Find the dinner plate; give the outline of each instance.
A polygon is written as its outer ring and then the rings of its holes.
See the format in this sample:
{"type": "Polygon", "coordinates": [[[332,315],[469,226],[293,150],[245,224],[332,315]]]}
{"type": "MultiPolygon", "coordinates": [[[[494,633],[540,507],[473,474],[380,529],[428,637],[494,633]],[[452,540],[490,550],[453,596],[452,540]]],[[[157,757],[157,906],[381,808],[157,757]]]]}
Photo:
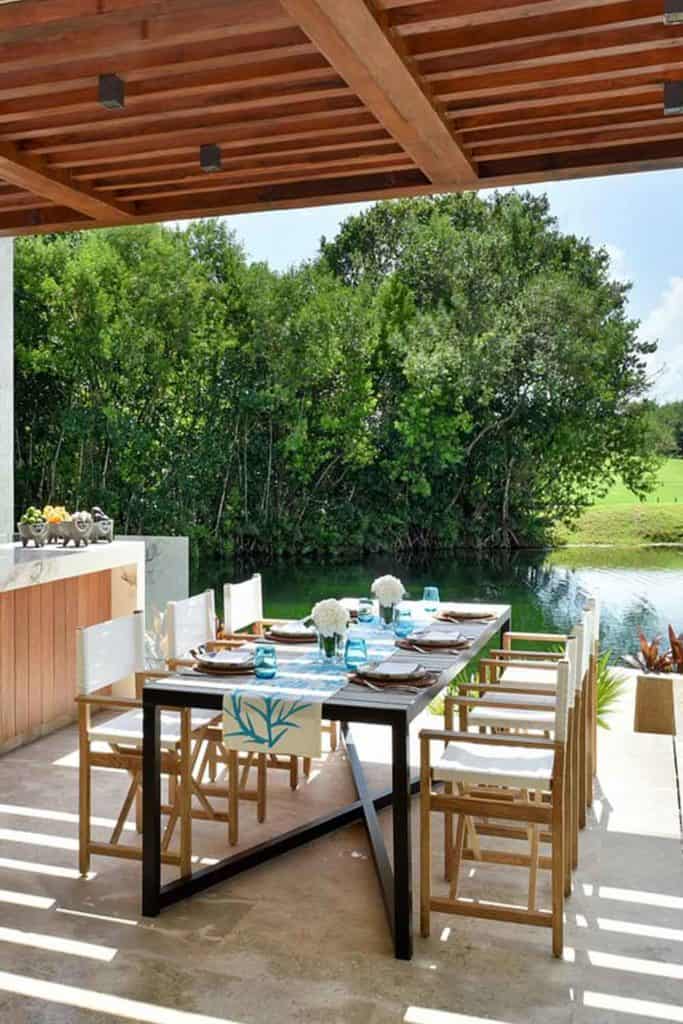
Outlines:
{"type": "Polygon", "coordinates": [[[241,650],[208,650],[200,647],[191,653],[198,666],[203,670],[224,673],[237,673],[247,671],[253,668],[254,654],[252,650],[247,651],[241,650]]]}
{"type": "Polygon", "coordinates": [[[315,630],[300,621],[293,621],[288,623],[274,624],[269,627],[268,631],[274,638],[299,642],[311,642],[317,640],[317,634],[315,630]]]}
{"type": "Polygon", "coordinates": [[[454,647],[464,646],[468,641],[460,632],[455,631],[450,633],[434,632],[428,632],[424,633],[416,632],[409,634],[405,639],[409,644],[427,649],[453,648],[454,647]]]}
{"type": "Polygon", "coordinates": [[[358,667],[356,674],[372,681],[385,683],[406,682],[424,677],[427,670],[417,663],[383,662],[368,662],[358,667]]]}

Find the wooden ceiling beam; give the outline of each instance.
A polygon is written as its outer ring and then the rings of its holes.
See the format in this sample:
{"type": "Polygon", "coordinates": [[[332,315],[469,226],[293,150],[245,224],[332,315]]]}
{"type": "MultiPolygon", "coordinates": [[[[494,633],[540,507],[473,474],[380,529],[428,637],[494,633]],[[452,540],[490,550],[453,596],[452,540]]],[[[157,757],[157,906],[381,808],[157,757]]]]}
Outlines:
{"type": "Polygon", "coordinates": [[[438,77],[474,69],[478,74],[522,68],[535,69],[541,75],[545,66],[582,59],[598,62],[610,57],[636,54],[654,49],[680,48],[683,42],[683,27],[675,31],[661,23],[616,29],[608,29],[592,32],[578,32],[542,40],[532,40],[524,43],[481,49],[462,49],[457,46],[458,35],[454,33],[453,48],[427,52],[419,58],[420,71],[431,81],[438,77]]]}
{"type": "Polygon", "coordinates": [[[561,180],[567,180],[683,168],[683,138],[662,142],[653,142],[607,147],[587,153],[579,151],[490,161],[481,165],[482,188],[496,188],[509,186],[561,180]]]}
{"type": "Polygon", "coordinates": [[[577,148],[585,154],[592,149],[603,149],[611,145],[627,143],[637,145],[648,142],[683,139],[683,123],[679,120],[663,117],[657,121],[651,121],[613,130],[606,127],[584,131],[569,132],[550,137],[546,137],[537,141],[502,142],[500,146],[490,144],[473,147],[481,156],[482,162],[494,161],[511,158],[576,152],[577,148]]]}
{"type": "Polygon", "coordinates": [[[127,86],[163,75],[168,78],[199,72],[226,70],[228,76],[238,73],[237,69],[259,63],[306,57],[325,62],[299,28],[293,28],[276,33],[257,33],[244,36],[223,38],[218,34],[209,42],[173,45],[151,49],[139,50],[106,58],[90,57],[72,60],[67,64],[33,65],[29,68],[0,73],[0,100],[7,101],[24,97],[50,95],[57,89],[93,88],[100,73],[116,73],[125,79],[127,86]]]}
{"type": "MultiPolygon", "coordinates": [[[[361,162],[377,162],[392,160],[405,155],[394,140],[389,139],[382,142],[359,146],[349,150],[341,147],[328,147],[321,152],[301,154],[268,159],[222,158],[221,171],[212,173],[212,181],[242,176],[245,181],[250,174],[259,174],[315,170],[316,167],[338,166],[343,167],[361,162]]],[[[125,175],[100,175],[92,182],[92,186],[98,193],[109,192],[121,195],[129,189],[206,181],[207,175],[199,169],[196,158],[190,162],[153,168],[146,167],[128,171],[125,175]]]]}
{"type": "Polygon", "coordinates": [[[158,131],[148,131],[144,134],[131,134],[126,131],[125,124],[113,125],[111,129],[94,134],[86,130],[70,132],[43,139],[27,140],[24,146],[28,152],[43,155],[75,150],[80,146],[104,145],[114,154],[119,143],[125,146],[131,144],[139,150],[155,144],[155,139],[163,137],[166,142],[178,142],[178,132],[182,132],[182,140],[205,141],[218,142],[217,132],[221,132],[223,139],[240,141],[258,136],[269,129],[285,131],[287,125],[298,125],[314,120],[321,120],[330,127],[338,118],[340,125],[346,125],[345,119],[353,115],[362,115],[362,122],[351,120],[351,124],[377,123],[356,97],[350,94],[322,100],[314,100],[298,103],[292,114],[287,112],[287,106],[282,112],[257,109],[243,113],[240,118],[230,118],[219,111],[215,112],[208,108],[199,115],[195,113],[181,113],[166,121],[158,131]]]}
{"type": "MultiPolygon", "coordinates": [[[[286,143],[278,147],[269,145],[244,147],[222,153],[222,167],[277,167],[285,163],[301,161],[315,162],[326,154],[358,153],[371,150],[400,151],[400,147],[380,126],[373,131],[364,133],[358,132],[332,137],[334,141],[327,141],[323,138],[308,139],[298,143],[286,143]]],[[[93,181],[98,188],[102,182],[113,182],[117,179],[124,180],[140,180],[164,174],[173,175],[189,174],[197,170],[196,146],[151,160],[144,156],[129,163],[99,164],[94,168],[84,169],[73,173],[74,181],[93,181]]]]}
{"type": "Polygon", "coordinates": [[[29,144],[35,140],[65,137],[86,133],[93,142],[104,134],[107,138],[138,135],[144,136],[149,128],[154,129],[170,121],[178,123],[184,118],[189,119],[189,125],[203,121],[208,111],[213,118],[219,117],[223,120],[247,121],[254,116],[273,118],[282,110],[295,115],[303,104],[309,111],[315,103],[319,109],[333,108],[336,101],[349,101],[339,104],[344,109],[361,105],[352,92],[340,78],[329,81],[283,85],[278,87],[260,86],[234,92],[228,90],[219,96],[193,94],[168,100],[160,107],[155,99],[119,115],[99,108],[94,116],[88,117],[82,112],[68,116],[55,115],[6,123],[0,111],[0,140],[20,141],[29,144]]]}
{"type": "Polygon", "coordinates": [[[451,0],[426,0],[420,3],[408,0],[401,4],[379,0],[378,7],[387,11],[387,16],[392,27],[403,35],[407,35],[447,28],[463,28],[528,18],[539,18],[558,13],[589,8],[612,6],[616,0],[458,0],[457,8],[451,0]]]}
{"type": "Polygon", "coordinates": [[[24,153],[11,143],[0,143],[0,178],[23,189],[96,219],[103,217],[114,218],[117,223],[132,223],[134,219],[134,208],[130,205],[98,196],[89,186],[74,183],[70,173],[48,166],[41,158],[24,153]]]}
{"type": "MultiPolygon", "coordinates": [[[[234,91],[239,95],[247,88],[304,85],[342,80],[321,56],[307,55],[289,60],[260,62],[230,70],[213,68],[192,73],[159,76],[140,81],[126,82],[126,112],[134,113],[154,101],[161,105],[178,98],[196,96],[210,98],[215,93],[226,95],[234,91]]],[[[61,90],[53,86],[50,95],[33,95],[6,100],[0,106],[0,122],[7,123],[20,120],[30,115],[38,119],[53,116],[68,116],[79,113],[104,113],[98,104],[97,79],[94,77],[78,89],[61,90]]]]}
{"type": "Polygon", "coordinates": [[[216,181],[217,175],[213,174],[185,183],[179,183],[164,187],[136,188],[121,193],[121,198],[139,203],[148,200],[189,196],[208,195],[215,192],[243,191],[252,187],[289,183],[323,181],[329,179],[339,179],[352,174],[407,171],[415,169],[411,159],[402,153],[391,158],[342,163],[333,161],[326,165],[297,172],[285,171],[254,172],[243,174],[233,172],[216,181]]]}
{"type": "MultiPolygon", "coordinates": [[[[117,22],[156,18],[174,13],[204,12],[211,7],[225,7],[227,2],[231,2],[236,23],[252,16],[251,10],[254,6],[250,0],[23,0],[20,4],[0,5],[0,43],[39,36],[42,40],[54,34],[60,34],[91,28],[95,25],[104,31],[117,22]]],[[[284,21],[283,13],[275,0],[270,7],[261,6],[261,15],[270,24],[280,24],[284,21]]]]}
{"type": "Polygon", "coordinates": [[[468,27],[450,25],[440,31],[424,31],[406,40],[406,46],[413,57],[420,60],[430,56],[457,54],[468,51],[515,47],[532,44],[537,47],[545,43],[569,41],[574,35],[589,36],[600,31],[628,32],[649,26],[664,29],[662,13],[662,0],[613,0],[610,4],[601,6],[587,5],[577,9],[563,7],[540,18],[524,18],[513,21],[493,21],[487,24],[468,27]]]}
{"type": "Polygon", "coordinates": [[[548,138],[572,131],[587,131],[601,127],[607,128],[663,120],[665,116],[662,105],[660,91],[658,96],[646,103],[633,106],[627,105],[613,108],[603,107],[590,112],[566,112],[557,117],[553,116],[520,124],[514,123],[507,125],[472,129],[462,132],[469,147],[513,140],[527,140],[548,138]]]}
{"type": "MultiPolygon", "coordinates": [[[[203,201],[150,200],[145,202],[136,219],[141,223],[209,216],[231,215],[269,210],[318,207],[333,204],[378,200],[403,196],[427,195],[433,192],[433,186],[418,169],[391,173],[378,173],[331,179],[321,183],[319,187],[309,182],[269,186],[259,186],[236,193],[217,194],[209,206],[203,201]]],[[[73,230],[94,227],[113,226],[116,222],[101,222],[97,224],[75,214],[69,209],[53,207],[45,211],[28,211],[0,216],[0,237],[73,230]]]]}
{"type": "MultiPolygon", "coordinates": [[[[353,108],[336,112],[326,111],[318,115],[305,114],[264,122],[237,124],[219,124],[212,126],[212,139],[225,151],[247,149],[251,146],[257,147],[265,142],[273,146],[306,140],[331,139],[350,130],[358,132],[374,132],[381,127],[370,113],[363,109],[353,108]]],[[[206,127],[184,130],[180,136],[172,125],[163,132],[149,133],[143,138],[108,140],[78,144],[60,149],[50,161],[53,166],[72,168],[98,167],[102,163],[127,162],[148,158],[167,157],[175,152],[186,153],[189,146],[197,145],[206,140],[206,127]]]]}
{"type": "Polygon", "coordinates": [[[281,0],[284,8],[354,91],[433,183],[445,187],[476,182],[476,170],[465,155],[439,107],[416,77],[412,69],[366,0],[357,0],[353,3],[340,3],[336,0],[281,0]]]}
{"type": "MultiPolygon", "coordinates": [[[[499,103],[483,103],[448,111],[448,116],[455,120],[458,131],[465,137],[470,130],[498,126],[523,125],[551,117],[572,117],[581,112],[589,113],[622,109],[644,103],[652,103],[661,98],[662,88],[660,84],[647,82],[630,86],[620,86],[618,79],[612,88],[599,88],[580,86],[553,87],[540,93],[532,93],[527,96],[499,103]]],[[[600,87],[600,81],[594,84],[600,87]]]]}
{"type": "Polygon", "coordinates": [[[433,86],[443,101],[461,103],[467,100],[483,100],[489,97],[500,99],[525,94],[531,91],[559,86],[563,88],[575,84],[591,87],[592,83],[599,83],[608,79],[615,84],[620,79],[631,79],[634,74],[648,76],[651,81],[663,80],[665,76],[683,71],[683,39],[677,46],[604,57],[601,61],[585,59],[545,66],[540,74],[538,68],[532,67],[493,70],[483,73],[478,69],[464,74],[439,76],[439,83],[433,86]]]}
{"type": "MultiPolygon", "coordinates": [[[[267,34],[292,27],[292,20],[286,17],[277,0],[221,0],[215,5],[210,5],[208,10],[199,9],[147,19],[143,18],[109,24],[104,32],[101,24],[81,30],[40,37],[41,65],[57,65],[90,58],[95,58],[101,61],[130,53],[168,46],[215,40],[218,35],[223,38],[245,36],[256,33],[267,34]]],[[[32,37],[0,44],[0,65],[4,72],[35,67],[37,38],[32,37]]]]}

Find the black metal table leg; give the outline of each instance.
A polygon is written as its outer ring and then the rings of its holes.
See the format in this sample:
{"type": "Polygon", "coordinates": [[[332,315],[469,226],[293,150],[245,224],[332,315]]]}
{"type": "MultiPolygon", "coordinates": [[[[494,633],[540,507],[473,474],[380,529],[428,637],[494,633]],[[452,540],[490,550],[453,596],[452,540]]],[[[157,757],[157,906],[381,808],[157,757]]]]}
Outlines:
{"type": "Polygon", "coordinates": [[[411,786],[409,762],[409,723],[406,717],[402,716],[392,724],[393,841],[394,859],[394,933],[395,955],[397,959],[411,960],[413,952],[412,906],[412,843],[410,806],[411,786]]]}
{"type": "Polygon", "coordinates": [[[145,916],[158,916],[160,911],[161,863],[161,766],[160,743],[160,709],[158,705],[146,703],[143,710],[143,860],[142,883],[142,911],[145,916]]]}
{"type": "Polygon", "coordinates": [[[374,861],[381,887],[390,928],[393,935],[394,925],[394,881],[391,863],[378,817],[375,801],[370,795],[363,769],[352,734],[347,723],[342,723],[341,733],[358,796],[363,808],[364,817],[374,861]]]}

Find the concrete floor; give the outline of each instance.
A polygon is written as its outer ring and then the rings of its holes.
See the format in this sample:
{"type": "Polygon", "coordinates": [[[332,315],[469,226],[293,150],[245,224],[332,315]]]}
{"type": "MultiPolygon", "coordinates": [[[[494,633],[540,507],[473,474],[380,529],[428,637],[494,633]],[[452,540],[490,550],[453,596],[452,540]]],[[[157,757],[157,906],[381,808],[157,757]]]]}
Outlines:
{"type": "MultiPolygon", "coordinates": [[[[0,759],[0,1023],[9,1024],[109,1024],[117,1020],[157,1024],[462,1024],[683,1022],[683,861],[671,739],[632,735],[632,694],[628,695],[609,733],[601,733],[599,787],[592,820],[581,841],[581,864],[567,909],[566,956],[562,963],[550,958],[550,931],[435,915],[431,940],[417,939],[412,963],[394,961],[378,889],[363,830],[355,826],[214,889],[149,921],[139,916],[140,864],[105,858],[94,859],[92,879],[80,880],[77,871],[77,763],[75,730],[69,729],[0,759]]],[[[246,844],[331,808],[353,797],[347,766],[340,751],[319,765],[309,782],[292,795],[283,772],[271,776],[268,825],[256,827],[254,805],[242,804],[241,823],[246,844]]],[[[471,873],[466,885],[487,898],[525,899],[525,874],[485,864],[471,873]]],[[[95,771],[95,836],[105,838],[122,786],[118,772],[95,771]]],[[[366,730],[358,743],[374,780],[385,780],[387,749],[381,731],[366,730]]],[[[204,861],[225,855],[223,827],[200,823],[195,830],[195,854],[204,861]]]]}

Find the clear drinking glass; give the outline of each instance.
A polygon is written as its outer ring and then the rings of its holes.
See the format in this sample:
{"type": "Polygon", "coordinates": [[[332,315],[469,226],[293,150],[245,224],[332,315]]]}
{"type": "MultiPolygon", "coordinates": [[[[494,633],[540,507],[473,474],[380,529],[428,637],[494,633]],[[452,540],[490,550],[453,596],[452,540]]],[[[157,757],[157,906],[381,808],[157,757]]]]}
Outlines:
{"type": "Polygon", "coordinates": [[[344,658],[346,667],[350,671],[354,671],[367,661],[367,648],[366,641],[361,637],[350,635],[346,641],[344,658]]]}
{"type": "Polygon", "coordinates": [[[366,598],[361,598],[358,603],[358,621],[364,623],[372,622],[374,618],[374,603],[372,599],[366,598]]]}
{"type": "Polygon", "coordinates": [[[440,595],[438,587],[434,586],[426,586],[423,591],[423,605],[425,611],[432,614],[437,611],[440,601],[440,595]]]}
{"type": "Polygon", "coordinates": [[[254,660],[255,674],[257,678],[264,679],[271,679],[275,677],[277,669],[277,654],[274,646],[270,645],[257,645],[255,653],[254,660]]]}
{"type": "Polygon", "coordinates": [[[413,630],[413,620],[411,611],[408,608],[397,606],[394,611],[394,619],[393,623],[395,635],[400,638],[406,638],[413,630]]]}

